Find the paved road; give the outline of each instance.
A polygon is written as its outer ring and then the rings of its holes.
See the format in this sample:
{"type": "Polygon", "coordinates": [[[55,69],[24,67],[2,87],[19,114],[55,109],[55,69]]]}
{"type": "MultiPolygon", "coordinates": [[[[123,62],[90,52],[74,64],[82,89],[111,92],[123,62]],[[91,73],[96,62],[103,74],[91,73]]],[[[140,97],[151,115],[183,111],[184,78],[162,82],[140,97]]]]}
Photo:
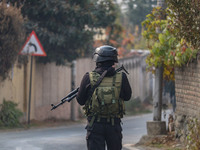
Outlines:
{"type": "MultiPolygon", "coordinates": [[[[86,150],[85,140],[85,136],[86,132],[84,128],[85,128],[85,124],[80,124],[76,125],[66,126],[50,128],[37,129],[33,129],[22,131],[18,131],[0,132],[0,150],[78,150],[83,149],[81,150],[86,150]]],[[[146,121],[152,120],[152,114],[148,114],[144,115],[131,117],[127,117],[123,119],[123,143],[124,147],[129,144],[133,144],[138,142],[142,135],[146,135],[147,134],[146,127],[146,121]]]]}

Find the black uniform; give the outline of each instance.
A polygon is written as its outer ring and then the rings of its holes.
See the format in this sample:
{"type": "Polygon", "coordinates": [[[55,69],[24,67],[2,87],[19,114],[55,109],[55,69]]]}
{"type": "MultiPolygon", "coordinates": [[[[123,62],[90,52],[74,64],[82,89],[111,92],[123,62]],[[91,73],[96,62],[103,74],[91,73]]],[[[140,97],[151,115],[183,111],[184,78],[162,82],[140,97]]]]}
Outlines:
{"type": "MultiPolygon", "coordinates": [[[[114,119],[114,125],[110,124],[112,122],[105,118],[101,118],[100,121],[95,120],[92,126],[91,127],[87,125],[86,127],[87,131],[87,135],[86,137],[88,150],[105,150],[105,143],[106,143],[108,150],[121,150],[122,148],[122,134],[121,132],[122,130],[120,122],[121,122],[121,119],[117,118],[114,119]]],[[[90,73],[86,73],[83,78],[81,83],[77,97],[76,97],[78,102],[80,105],[84,105],[88,97],[88,93],[91,87],[90,83],[89,74],[90,73]]],[[[124,101],[128,101],[131,97],[132,92],[131,89],[129,82],[125,73],[122,73],[122,82],[121,87],[120,96],[124,101]]],[[[96,67],[95,70],[97,73],[101,74],[111,66],[107,65],[109,66],[104,66],[96,67]]],[[[107,72],[106,76],[111,76],[115,75],[116,72],[114,68],[112,68],[107,72]]],[[[92,118],[87,117],[89,123],[91,119],[92,118]]]]}

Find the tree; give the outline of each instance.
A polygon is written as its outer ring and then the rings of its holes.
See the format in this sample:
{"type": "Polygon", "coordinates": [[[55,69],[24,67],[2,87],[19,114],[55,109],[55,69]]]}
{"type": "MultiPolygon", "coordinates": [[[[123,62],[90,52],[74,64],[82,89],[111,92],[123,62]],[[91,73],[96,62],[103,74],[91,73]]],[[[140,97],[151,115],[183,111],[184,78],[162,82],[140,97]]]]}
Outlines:
{"type": "Polygon", "coordinates": [[[16,61],[17,55],[22,45],[22,42],[24,42],[25,35],[24,33],[23,26],[24,20],[21,14],[20,8],[19,10],[18,8],[11,6],[9,8],[5,2],[1,2],[0,5],[0,50],[0,76],[4,78],[6,78],[6,77],[8,73],[15,61],[16,61]]]}
{"type": "Polygon", "coordinates": [[[163,10],[159,8],[154,8],[151,14],[147,15],[146,19],[143,23],[145,29],[143,33],[144,38],[146,39],[148,43],[148,47],[150,51],[150,56],[149,54],[146,61],[147,63],[147,68],[153,72],[155,72],[155,68],[162,66],[164,67],[164,78],[167,80],[174,80],[174,67],[181,66],[182,66],[188,63],[191,59],[195,57],[197,52],[196,49],[183,38],[178,39],[180,38],[177,37],[179,30],[173,27],[173,22],[169,16],[165,19],[158,17],[163,15],[167,16],[167,14],[171,16],[169,10],[163,10]],[[158,27],[161,32],[157,32],[158,27]]]}
{"type": "Polygon", "coordinates": [[[194,49],[200,50],[200,38],[199,33],[200,29],[199,25],[200,21],[200,12],[199,14],[200,2],[197,0],[192,0],[194,1],[188,0],[181,1],[177,0],[166,0],[167,2],[167,4],[170,10],[169,14],[171,19],[171,28],[174,28],[172,29],[177,30],[177,32],[176,36],[179,40],[184,39],[187,44],[186,43],[186,47],[190,46],[191,47],[194,49]]]}
{"type": "MultiPolygon", "coordinates": [[[[22,0],[16,5],[20,6],[23,2],[22,9],[23,16],[29,18],[25,25],[28,33],[34,30],[38,36],[48,56],[44,58],[40,58],[40,61],[45,62],[49,62],[54,61],[58,64],[64,64],[66,60],[71,61],[76,58],[90,54],[92,49],[93,41],[93,36],[96,28],[105,28],[114,22],[116,18],[115,7],[114,3],[110,0],[61,0],[36,0],[30,0],[22,1],[22,0]]],[[[13,0],[9,2],[13,4],[13,0]]]]}
{"type": "Polygon", "coordinates": [[[130,30],[125,28],[125,26],[123,26],[123,21],[121,19],[123,18],[123,14],[120,9],[118,5],[117,6],[117,11],[116,18],[115,22],[108,26],[105,31],[106,39],[96,40],[95,43],[95,47],[97,47],[101,45],[105,45],[105,44],[113,46],[117,48],[118,50],[118,54],[120,58],[127,56],[127,55],[134,46],[134,38],[133,34],[131,34],[130,30]]]}
{"type": "Polygon", "coordinates": [[[152,0],[142,0],[144,1],[138,0],[125,0],[125,2],[127,6],[127,10],[125,12],[130,24],[128,24],[132,26],[132,32],[135,32],[135,29],[138,25],[139,29],[139,34],[141,31],[141,25],[142,21],[144,21],[146,17],[146,15],[150,13],[151,12],[153,7],[156,6],[156,1],[152,0]]]}
{"type": "MultiPolygon", "coordinates": [[[[182,66],[189,62],[194,58],[196,57],[197,51],[192,44],[185,36],[180,37],[180,30],[184,27],[178,26],[176,26],[177,18],[173,17],[175,16],[179,16],[179,12],[175,12],[171,9],[167,9],[165,10],[158,7],[159,8],[154,8],[151,14],[147,15],[147,19],[143,22],[145,29],[143,33],[143,35],[148,42],[148,47],[150,51],[150,55],[148,55],[147,60],[148,68],[152,71],[156,73],[155,77],[156,81],[160,80],[160,82],[159,86],[161,87],[162,81],[159,79],[162,79],[162,75],[163,75],[166,80],[174,80],[174,68],[178,66],[182,66]],[[164,67],[164,73],[160,70],[164,67]],[[156,78],[156,75],[161,77],[161,78],[156,78]],[[161,17],[164,16],[166,17],[161,17]]],[[[158,92],[155,90],[160,96],[161,98],[162,89],[158,92]]],[[[185,12],[181,11],[180,15],[185,12]]],[[[196,34],[194,33],[189,33],[192,34],[196,34]]],[[[189,21],[188,24],[190,24],[189,21]]],[[[155,85],[157,85],[156,82],[155,85]]],[[[178,8],[181,9],[183,8],[178,8]]],[[[189,10],[191,9],[190,7],[189,10]]],[[[160,108],[162,107],[157,107],[160,108]]]]}

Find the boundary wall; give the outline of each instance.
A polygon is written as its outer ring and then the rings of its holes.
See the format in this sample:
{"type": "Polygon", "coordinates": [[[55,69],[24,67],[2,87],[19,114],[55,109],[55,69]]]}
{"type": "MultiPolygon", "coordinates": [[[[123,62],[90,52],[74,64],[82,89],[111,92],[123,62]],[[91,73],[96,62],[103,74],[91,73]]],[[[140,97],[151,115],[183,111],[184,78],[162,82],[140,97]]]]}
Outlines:
{"type": "MultiPolygon", "coordinates": [[[[66,96],[72,89],[72,80],[74,85],[73,89],[79,87],[82,79],[85,73],[94,70],[96,65],[91,58],[80,58],[73,62],[74,69],[71,68],[71,63],[67,66],[58,66],[54,63],[41,64],[36,62],[34,57],[33,59],[32,82],[31,99],[30,120],[36,120],[41,121],[53,119],[60,120],[75,120],[79,119],[80,115],[82,116],[82,110],[76,101],[76,99],[69,103],[66,103],[58,108],[50,112],[51,104],[58,104],[62,98],[66,96]]],[[[30,76],[30,61],[31,57],[28,57],[28,61],[26,64],[20,65],[17,63],[15,64],[9,74],[9,76],[6,80],[0,81],[0,103],[2,103],[3,99],[12,101],[18,104],[18,107],[24,114],[22,121],[26,122],[28,120],[29,98],[30,76]]],[[[133,99],[138,98],[143,101],[150,96],[152,96],[152,78],[151,74],[146,72],[146,65],[145,60],[147,55],[141,55],[133,56],[119,60],[118,67],[119,67],[123,64],[129,72],[128,77],[132,88],[133,94],[132,93],[133,99]]]]}
{"type": "Polygon", "coordinates": [[[190,63],[189,65],[181,68],[176,68],[175,71],[175,83],[176,101],[176,105],[175,122],[175,126],[176,136],[180,138],[182,142],[183,141],[187,138],[188,130],[188,122],[193,118],[199,118],[200,116],[200,67],[199,60],[196,62],[190,63]]]}

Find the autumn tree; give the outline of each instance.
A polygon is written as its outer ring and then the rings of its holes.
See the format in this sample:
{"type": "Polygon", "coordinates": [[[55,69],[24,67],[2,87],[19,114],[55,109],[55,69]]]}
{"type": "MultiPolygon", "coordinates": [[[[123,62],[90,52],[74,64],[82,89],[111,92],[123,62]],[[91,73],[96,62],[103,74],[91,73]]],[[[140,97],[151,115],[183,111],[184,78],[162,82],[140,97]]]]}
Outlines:
{"type": "Polygon", "coordinates": [[[118,50],[119,57],[121,58],[126,56],[134,46],[135,43],[134,42],[135,39],[134,36],[129,29],[125,29],[127,28],[123,25],[123,18],[122,20],[124,14],[122,13],[119,5],[117,5],[116,8],[116,20],[105,29],[105,32],[106,38],[96,40],[94,46],[97,47],[105,44],[113,46],[117,48],[118,50]]]}

